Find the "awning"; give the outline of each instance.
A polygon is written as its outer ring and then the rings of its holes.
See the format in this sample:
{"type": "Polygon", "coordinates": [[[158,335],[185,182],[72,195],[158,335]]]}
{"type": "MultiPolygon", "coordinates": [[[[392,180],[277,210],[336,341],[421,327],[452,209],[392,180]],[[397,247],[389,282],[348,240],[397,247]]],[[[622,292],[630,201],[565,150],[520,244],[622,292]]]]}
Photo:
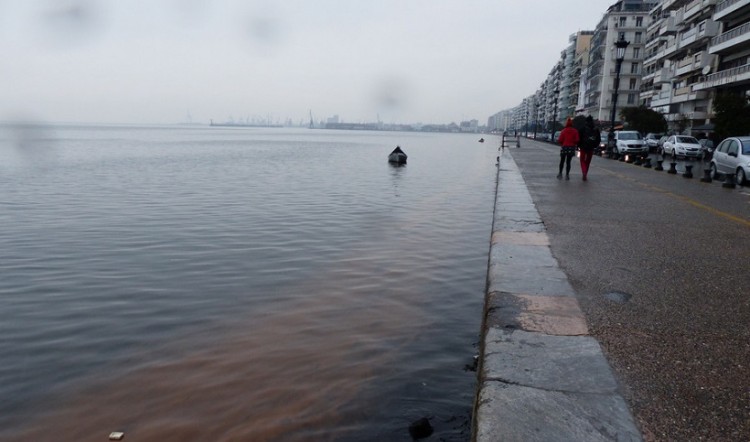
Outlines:
{"type": "Polygon", "coordinates": [[[707,124],[692,127],[691,131],[710,131],[714,130],[715,125],[711,123],[707,124]]]}

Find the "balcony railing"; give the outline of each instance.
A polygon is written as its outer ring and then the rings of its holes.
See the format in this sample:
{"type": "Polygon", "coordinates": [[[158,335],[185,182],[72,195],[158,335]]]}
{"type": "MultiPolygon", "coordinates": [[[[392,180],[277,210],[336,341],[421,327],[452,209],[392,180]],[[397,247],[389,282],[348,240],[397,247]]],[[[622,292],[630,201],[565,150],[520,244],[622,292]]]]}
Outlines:
{"type": "Polygon", "coordinates": [[[718,13],[729,7],[742,0],[725,0],[719,3],[718,3],[714,12],[714,13],[718,13]]]}
{"type": "Polygon", "coordinates": [[[715,20],[720,20],[725,21],[731,17],[734,17],[741,13],[745,6],[750,5],[750,1],[746,0],[726,0],[719,3],[715,9],[713,16],[715,20]]]}
{"type": "MultiPolygon", "coordinates": [[[[704,83],[711,83],[718,82],[722,80],[726,80],[738,76],[745,74],[750,74],[750,64],[746,64],[738,67],[725,70],[712,74],[706,76],[704,83]]],[[[726,81],[729,82],[734,82],[732,81],[726,81]]]]}
{"type": "Polygon", "coordinates": [[[722,34],[711,39],[711,46],[712,48],[728,41],[746,34],[750,33],[750,22],[748,22],[722,34]]]}

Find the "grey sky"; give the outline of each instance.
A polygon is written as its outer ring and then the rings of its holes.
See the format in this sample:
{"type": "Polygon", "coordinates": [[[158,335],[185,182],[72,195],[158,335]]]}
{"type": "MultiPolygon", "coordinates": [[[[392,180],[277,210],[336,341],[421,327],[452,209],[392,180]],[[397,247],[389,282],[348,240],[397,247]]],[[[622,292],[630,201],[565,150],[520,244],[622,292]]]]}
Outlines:
{"type": "Polygon", "coordinates": [[[448,123],[477,118],[483,125],[490,114],[515,105],[538,88],[568,42],[568,36],[578,30],[593,29],[613,0],[368,0],[248,1],[152,0],[88,1],[44,0],[0,0],[0,120],[29,119],[66,122],[172,123],[185,121],[188,111],[196,122],[271,116],[273,120],[309,120],[309,110],[317,120],[337,114],[347,122],[374,121],[379,114],[384,122],[448,123]]]}

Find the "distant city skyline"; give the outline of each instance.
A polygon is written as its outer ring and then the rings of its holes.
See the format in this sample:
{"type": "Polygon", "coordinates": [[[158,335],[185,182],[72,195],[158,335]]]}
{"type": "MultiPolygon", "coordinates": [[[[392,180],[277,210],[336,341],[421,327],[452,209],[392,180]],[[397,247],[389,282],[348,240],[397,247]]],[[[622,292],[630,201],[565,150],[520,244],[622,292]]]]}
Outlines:
{"type": "Polygon", "coordinates": [[[593,27],[612,1],[573,0],[533,6],[533,2],[475,0],[467,2],[386,1],[365,3],[324,0],[320,2],[261,2],[178,0],[155,2],[136,0],[126,2],[74,0],[55,2],[33,0],[26,2],[0,2],[0,49],[5,56],[0,61],[0,120],[164,124],[185,122],[189,113],[191,122],[223,121],[229,118],[267,118],[294,122],[325,119],[338,114],[342,121],[400,123],[448,124],[475,119],[484,125],[488,116],[513,105],[538,86],[567,42],[569,34],[593,27]]]}

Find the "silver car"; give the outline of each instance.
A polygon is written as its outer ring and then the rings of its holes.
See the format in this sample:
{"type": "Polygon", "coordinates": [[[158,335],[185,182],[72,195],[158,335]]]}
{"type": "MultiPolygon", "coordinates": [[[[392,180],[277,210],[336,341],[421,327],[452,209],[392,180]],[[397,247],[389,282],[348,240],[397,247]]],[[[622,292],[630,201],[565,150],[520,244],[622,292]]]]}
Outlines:
{"type": "Polygon", "coordinates": [[[618,153],[622,155],[629,154],[633,154],[648,155],[648,148],[645,143],[639,132],[635,131],[615,131],[615,147],[618,153]]]}
{"type": "Polygon", "coordinates": [[[722,141],[714,151],[710,166],[712,174],[715,178],[719,174],[736,174],[736,182],[741,185],[745,183],[750,173],[750,137],[731,137],[722,141]]]}
{"type": "Polygon", "coordinates": [[[697,139],[691,136],[677,135],[672,135],[663,143],[663,153],[672,155],[675,159],[679,156],[695,158],[700,158],[702,155],[701,146],[697,139]]]}

